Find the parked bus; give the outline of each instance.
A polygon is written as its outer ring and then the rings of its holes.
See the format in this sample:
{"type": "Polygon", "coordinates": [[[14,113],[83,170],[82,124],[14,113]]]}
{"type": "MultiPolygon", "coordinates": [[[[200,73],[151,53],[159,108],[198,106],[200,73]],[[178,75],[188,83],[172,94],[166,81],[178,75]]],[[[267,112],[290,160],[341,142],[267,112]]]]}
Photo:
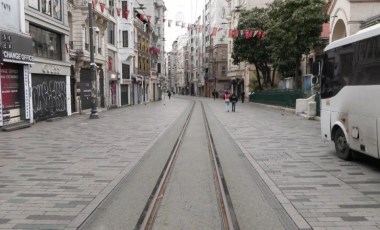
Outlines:
{"type": "Polygon", "coordinates": [[[353,35],[333,42],[324,49],[321,76],[321,130],[323,138],[334,141],[337,154],[342,159],[349,160],[352,156],[353,150],[379,159],[380,139],[380,24],[361,30],[353,35]]]}

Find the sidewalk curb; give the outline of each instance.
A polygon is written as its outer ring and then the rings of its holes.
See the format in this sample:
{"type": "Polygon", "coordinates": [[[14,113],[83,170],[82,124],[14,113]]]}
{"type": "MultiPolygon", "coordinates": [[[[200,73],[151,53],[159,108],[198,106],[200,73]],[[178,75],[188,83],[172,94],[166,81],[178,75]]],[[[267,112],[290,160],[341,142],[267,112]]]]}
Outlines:
{"type": "Polygon", "coordinates": [[[263,103],[249,102],[256,106],[269,108],[276,109],[291,113],[295,114],[295,109],[279,106],[274,105],[262,104],[263,103]]]}
{"type": "Polygon", "coordinates": [[[305,118],[309,120],[315,120],[320,121],[320,117],[318,116],[311,117],[304,114],[297,114],[295,113],[295,109],[284,107],[272,105],[262,104],[263,103],[249,102],[256,106],[270,108],[280,110],[291,113],[295,114],[296,116],[300,116],[305,118]]]}

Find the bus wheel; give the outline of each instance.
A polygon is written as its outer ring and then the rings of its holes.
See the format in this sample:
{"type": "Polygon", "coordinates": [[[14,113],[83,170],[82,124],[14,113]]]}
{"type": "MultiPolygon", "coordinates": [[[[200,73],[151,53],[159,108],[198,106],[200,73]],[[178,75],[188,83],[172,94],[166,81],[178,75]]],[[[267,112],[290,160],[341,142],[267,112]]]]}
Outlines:
{"type": "Polygon", "coordinates": [[[335,148],[337,153],[338,157],[345,160],[350,160],[352,157],[352,151],[349,147],[345,136],[342,130],[340,128],[336,130],[334,137],[335,148]]]}

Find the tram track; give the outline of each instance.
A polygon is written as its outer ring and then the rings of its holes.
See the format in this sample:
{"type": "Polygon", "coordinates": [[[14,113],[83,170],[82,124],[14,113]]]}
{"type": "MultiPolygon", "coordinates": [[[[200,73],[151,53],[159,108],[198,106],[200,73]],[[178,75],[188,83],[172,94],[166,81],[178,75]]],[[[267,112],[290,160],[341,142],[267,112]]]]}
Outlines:
{"type": "MultiPolygon", "coordinates": [[[[156,217],[162,201],[165,195],[165,191],[168,186],[178,155],[181,154],[181,144],[183,143],[185,134],[187,130],[195,108],[196,102],[194,102],[183,127],[175,143],[167,161],[145,206],[135,227],[135,229],[142,229],[146,230],[153,229],[156,217]]],[[[224,178],[223,172],[215,146],[211,130],[209,126],[206,113],[202,101],[201,103],[203,122],[207,138],[208,149],[212,170],[213,183],[214,183],[221,223],[221,228],[227,230],[238,230],[239,227],[228,190],[227,184],[224,178]]]]}

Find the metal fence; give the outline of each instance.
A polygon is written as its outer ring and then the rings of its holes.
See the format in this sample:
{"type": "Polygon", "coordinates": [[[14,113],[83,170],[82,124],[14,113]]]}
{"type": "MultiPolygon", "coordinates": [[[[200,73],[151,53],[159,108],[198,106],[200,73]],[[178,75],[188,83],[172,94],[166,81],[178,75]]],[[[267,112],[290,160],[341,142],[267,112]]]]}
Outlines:
{"type": "Polygon", "coordinates": [[[305,98],[305,93],[301,90],[291,90],[281,89],[277,89],[275,90],[268,90],[255,92],[255,93],[249,96],[249,101],[253,102],[266,104],[275,105],[291,108],[295,108],[296,104],[296,99],[303,98],[305,98]]]}

